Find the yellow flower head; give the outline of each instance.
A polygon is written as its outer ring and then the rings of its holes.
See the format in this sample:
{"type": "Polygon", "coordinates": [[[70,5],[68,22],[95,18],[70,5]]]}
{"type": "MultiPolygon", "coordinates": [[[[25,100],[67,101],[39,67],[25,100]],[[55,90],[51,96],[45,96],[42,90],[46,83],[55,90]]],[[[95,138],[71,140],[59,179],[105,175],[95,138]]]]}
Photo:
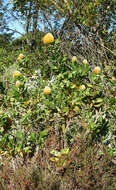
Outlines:
{"type": "Polygon", "coordinates": [[[99,74],[101,72],[101,68],[98,66],[96,66],[93,71],[94,72],[97,74],[99,74]]]}
{"type": "Polygon", "coordinates": [[[20,81],[16,81],[16,87],[19,87],[21,85],[20,81]]]}
{"type": "Polygon", "coordinates": [[[73,55],[72,60],[73,63],[78,61],[76,56],[74,56],[73,55]]]}
{"type": "Polygon", "coordinates": [[[42,41],[45,45],[46,44],[54,42],[54,37],[51,33],[47,33],[42,39],[42,41]]]}
{"type": "Polygon", "coordinates": [[[88,63],[87,59],[84,59],[83,62],[83,64],[88,64],[88,63]]]}
{"type": "Polygon", "coordinates": [[[43,94],[48,95],[52,92],[51,91],[50,87],[46,86],[43,91],[43,94]]]}
{"type": "Polygon", "coordinates": [[[85,85],[81,85],[78,87],[82,90],[85,90],[86,89],[85,85]]]}
{"type": "Polygon", "coordinates": [[[18,77],[22,75],[21,74],[19,71],[14,71],[13,74],[14,77],[18,77]]]}
{"type": "Polygon", "coordinates": [[[18,58],[17,59],[17,60],[21,60],[24,56],[23,54],[19,54],[18,58]]]}

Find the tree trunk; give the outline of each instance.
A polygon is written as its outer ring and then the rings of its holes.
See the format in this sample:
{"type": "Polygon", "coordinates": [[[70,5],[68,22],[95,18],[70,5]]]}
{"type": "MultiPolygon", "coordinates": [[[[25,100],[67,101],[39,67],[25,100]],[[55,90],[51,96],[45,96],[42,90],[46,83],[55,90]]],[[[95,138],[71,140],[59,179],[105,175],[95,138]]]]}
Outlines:
{"type": "Polygon", "coordinates": [[[35,2],[34,8],[33,21],[33,29],[32,36],[33,40],[37,41],[36,40],[36,37],[37,27],[38,13],[38,7],[35,2]]]}
{"type": "Polygon", "coordinates": [[[32,2],[30,2],[29,11],[28,9],[27,18],[26,30],[26,34],[28,34],[29,30],[29,28],[31,20],[31,14],[32,6],[32,2]]]}
{"type": "Polygon", "coordinates": [[[28,35],[29,31],[29,30],[31,19],[31,14],[32,6],[32,2],[30,2],[29,10],[27,12],[27,17],[26,30],[26,37],[27,35],[26,39],[28,45],[29,43],[28,35]]]}

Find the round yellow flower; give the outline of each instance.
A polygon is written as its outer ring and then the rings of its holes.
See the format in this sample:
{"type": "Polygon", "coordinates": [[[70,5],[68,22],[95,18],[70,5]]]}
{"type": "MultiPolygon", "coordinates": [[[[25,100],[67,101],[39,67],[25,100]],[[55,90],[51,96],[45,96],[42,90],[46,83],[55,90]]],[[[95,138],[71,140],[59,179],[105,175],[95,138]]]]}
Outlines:
{"type": "Polygon", "coordinates": [[[76,56],[74,56],[73,55],[72,60],[73,63],[78,61],[76,56]]]}
{"type": "Polygon", "coordinates": [[[81,85],[78,87],[82,90],[85,90],[86,89],[85,85],[81,85]]]}
{"type": "Polygon", "coordinates": [[[14,71],[13,75],[14,77],[18,77],[22,75],[21,74],[19,71],[14,71]]]}
{"type": "Polygon", "coordinates": [[[46,44],[54,42],[54,37],[51,33],[47,33],[42,39],[42,41],[45,45],[46,44]]]}
{"type": "Polygon", "coordinates": [[[20,81],[16,81],[16,87],[19,87],[21,85],[20,81]]]}
{"type": "Polygon", "coordinates": [[[87,59],[84,59],[83,62],[83,64],[88,64],[88,63],[87,59]]]}
{"type": "Polygon", "coordinates": [[[97,74],[99,74],[101,72],[101,68],[98,66],[96,66],[93,71],[94,72],[97,74]]]}
{"type": "Polygon", "coordinates": [[[51,93],[51,88],[47,86],[46,86],[43,91],[43,94],[48,95],[51,93]]]}
{"type": "Polygon", "coordinates": [[[18,58],[17,59],[17,60],[21,60],[24,56],[23,54],[19,54],[18,58]]]}

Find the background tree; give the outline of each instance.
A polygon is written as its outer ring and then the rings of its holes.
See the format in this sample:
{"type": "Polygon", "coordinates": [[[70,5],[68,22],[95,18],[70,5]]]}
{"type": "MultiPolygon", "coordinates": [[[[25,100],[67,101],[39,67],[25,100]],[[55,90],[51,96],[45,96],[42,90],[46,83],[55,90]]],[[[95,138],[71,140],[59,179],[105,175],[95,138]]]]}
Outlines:
{"type": "Polygon", "coordinates": [[[7,23],[6,22],[5,15],[6,7],[4,5],[4,1],[0,0],[0,33],[3,33],[4,32],[6,28],[5,27],[7,23]]]}
{"type": "MultiPolygon", "coordinates": [[[[90,57],[94,57],[91,55],[94,54],[97,58],[97,59],[101,58],[101,56],[99,52],[103,51],[102,52],[103,57],[108,61],[108,57],[106,55],[107,53],[114,56],[115,55],[114,51],[109,50],[111,42],[112,36],[114,36],[114,31],[116,30],[115,19],[115,9],[116,5],[114,0],[110,1],[93,0],[81,1],[83,0],[66,0],[62,1],[58,0],[59,1],[54,1],[54,5],[57,9],[64,20],[64,22],[61,28],[60,32],[60,36],[63,41],[67,41],[68,39],[71,43],[72,42],[69,46],[70,51],[74,53],[74,49],[76,55],[78,51],[80,55],[87,56],[89,52],[90,57]],[[91,52],[94,48],[96,50],[95,51],[91,53],[91,52]],[[71,45],[73,49],[71,51],[71,45]]],[[[66,43],[63,48],[63,50],[66,46],[66,43]]],[[[113,47],[114,43],[112,46],[113,47]]]]}
{"type": "Polygon", "coordinates": [[[104,60],[105,59],[108,63],[108,56],[116,56],[113,48],[114,44],[114,40],[115,24],[115,1],[105,0],[104,1],[98,0],[88,0],[84,1],[80,0],[65,0],[61,1],[59,0],[55,1],[51,0],[48,1],[44,0],[36,0],[38,1],[28,0],[25,1],[21,0],[17,0],[13,2],[13,11],[21,14],[22,18],[24,18],[26,27],[26,35],[30,31],[32,31],[32,39],[36,41],[36,36],[37,30],[43,30],[43,32],[48,32],[48,31],[52,32],[55,36],[60,38],[63,42],[62,50],[66,53],[68,52],[69,56],[72,56],[72,54],[77,54],[81,57],[93,57],[100,60],[100,59],[104,60]]]}
{"type": "Polygon", "coordinates": [[[0,45],[1,49],[3,47],[7,47],[10,42],[11,42],[12,38],[13,32],[10,31],[8,25],[7,19],[9,19],[9,16],[7,11],[8,9],[7,4],[6,6],[5,1],[0,0],[0,45]]]}

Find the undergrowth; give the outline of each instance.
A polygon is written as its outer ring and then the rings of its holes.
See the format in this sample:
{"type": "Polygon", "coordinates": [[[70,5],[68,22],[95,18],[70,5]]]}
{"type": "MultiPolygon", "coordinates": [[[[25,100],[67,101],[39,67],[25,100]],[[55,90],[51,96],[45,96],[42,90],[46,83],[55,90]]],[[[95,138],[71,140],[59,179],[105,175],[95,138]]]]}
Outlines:
{"type": "MultiPolygon", "coordinates": [[[[36,150],[36,152],[32,158],[28,157],[25,161],[23,158],[17,156],[9,161],[9,160],[4,157],[4,162],[0,169],[0,189],[5,190],[64,190],[68,189],[72,190],[101,190],[99,189],[106,190],[114,190],[116,186],[115,179],[115,162],[114,157],[108,154],[107,150],[103,144],[99,143],[90,145],[90,141],[77,135],[75,144],[70,148],[70,154],[63,156],[63,163],[65,160],[65,164],[61,165],[57,162],[51,162],[50,160],[51,156],[49,151],[51,148],[51,138],[45,142],[45,147],[41,150],[36,150]]],[[[54,139],[54,134],[52,134],[52,139],[54,139]]]]}
{"type": "MultiPolygon", "coordinates": [[[[115,66],[113,58],[106,64],[105,56],[103,55],[101,61],[97,60],[94,56],[92,58],[88,53],[88,57],[78,58],[75,53],[71,57],[62,50],[63,42],[57,39],[51,44],[42,44],[41,40],[39,37],[38,45],[35,50],[31,51],[29,46],[25,44],[21,50],[21,39],[14,41],[9,49],[0,48],[1,57],[0,58],[0,148],[0,190],[88,190],[114,190],[116,185],[115,180],[115,155],[116,151],[115,146],[115,124],[116,84],[115,86],[116,79],[114,74],[115,66]]],[[[42,32],[40,36],[44,34],[42,32]]]]}

